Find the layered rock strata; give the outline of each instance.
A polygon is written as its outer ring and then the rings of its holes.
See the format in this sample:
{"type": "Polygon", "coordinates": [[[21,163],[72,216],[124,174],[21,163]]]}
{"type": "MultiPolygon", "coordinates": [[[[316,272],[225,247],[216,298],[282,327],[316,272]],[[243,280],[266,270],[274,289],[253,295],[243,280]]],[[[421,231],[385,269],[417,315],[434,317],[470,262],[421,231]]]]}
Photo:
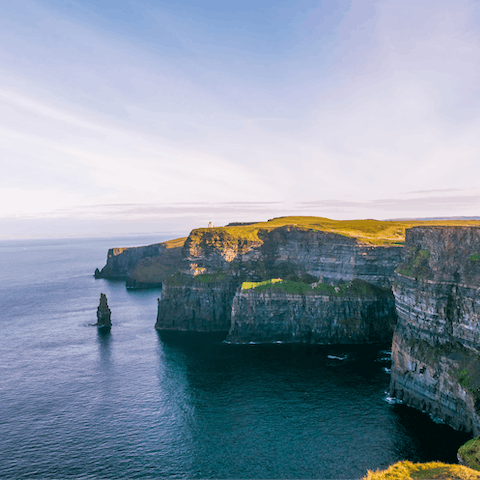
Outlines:
{"type": "Polygon", "coordinates": [[[309,275],[323,282],[331,284],[360,279],[379,286],[389,286],[395,270],[401,259],[402,246],[379,246],[362,243],[358,239],[339,234],[290,226],[285,226],[270,230],[258,231],[258,240],[245,238],[237,239],[226,231],[218,229],[208,229],[194,230],[186,241],[183,252],[185,274],[228,272],[234,276],[252,279],[262,279],[288,275],[309,275]]]}
{"type": "Polygon", "coordinates": [[[177,279],[164,282],[162,289],[162,296],[158,303],[157,321],[155,327],[160,330],[196,331],[201,332],[228,332],[231,322],[231,305],[238,283],[228,281],[224,281],[210,284],[197,282],[192,278],[177,279]]]}
{"type": "Polygon", "coordinates": [[[167,250],[166,246],[161,243],[145,246],[121,248],[113,248],[108,250],[106,265],[100,270],[96,269],[94,278],[117,279],[126,279],[129,274],[133,271],[138,263],[143,259],[147,257],[157,257],[167,250]]]}
{"type": "MultiPolygon", "coordinates": [[[[311,283],[319,281],[328,284],[341,284],[358,278],[378,286],[389,286],[393,273],[401,258],[401,246],[373,246],[343,235],[291,226],[283,226],[272,230],[260,230],[255,238],[236,236],[224,228],[193,230],[183,248],[180,281],[167,281],[162,284],[162,297],[159,303],[156,328],[177,330],[229,330],[233,299],[236,289],[246,280],[258,281],[278,277],[311,283]],[[210,277],[215,281],[211,284],[207,284],[210,277]]],[[[344,318],[364,318],[352,303],[351,307],[356,313],[344,318]]],[[[365,312],[373,306],[365,306],[365,312]]],[[[312,331],[317,331],[312,322],[312,331]]]]}
{"type": "Polygon", "coordinates": [[[405,252],[402,264],[398,267],[393,287],[398,318],[398,323],[393,337],[390,393],[408,405],[427,411],[457,429],[480,433],[480,229],[473,227],[416,227],[406,232],[405,252]]]}
{"type": "Polygon", "coordinates": [[[254,288],[246,290],[239,290],[233,300],[231,327],[227,340],[232,343],[273,343],[277,342],[331,344],[349,344],[387,342],[391,340],[396,321],[394,301],[391,292],[379,289],[374,293],[364,296],[346,294],[341,296],[321,294],[294,294],[278,291],[269,291],[257,292],[254,288]]]}

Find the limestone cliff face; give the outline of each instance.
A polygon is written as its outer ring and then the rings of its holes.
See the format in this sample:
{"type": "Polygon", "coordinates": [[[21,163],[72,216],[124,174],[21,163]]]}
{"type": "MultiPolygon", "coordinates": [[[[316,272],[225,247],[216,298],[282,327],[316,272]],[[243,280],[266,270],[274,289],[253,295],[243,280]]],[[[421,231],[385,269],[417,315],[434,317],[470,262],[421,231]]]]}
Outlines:
{"type": "Polygon", "coordinates": [[[106,264],[100,272],[97,268],[95,275],[96,278],[116,279],[125,279],[135,268],[139,261],[147,257],[155,257],[166,251],[166,246],[161,243],[146,246],[122,248],[115,248],[109,249],[106,264]]]}
{"type": "Polygon", "coordinates": [[[160,330],[170,330],[212,332],[217,331],[228,332],[231,322],[231,305],[237,287],[237,283],[223,282],[208,284],[197,283],[193,280],[185,280],[174,284],[164,283],[161,300],[159,299],[157,319],[155,327],[160,330]]]}
{"type": "MultiPolygon", "coordinates": [[[[229,331],[233,299],[236,289],[245,280],[259,281],[276,277],[302,279],[308,278],[308,283],[318,281],[328,284],[335,284],[360,279],[378,286],[389,286],[393,273],[401,258],[401,246],[374,246],[361,243],[357,240],[343,235],[291,226],[285,226],[270,230],[261,230],[255,238],[236,236],[227,229],[200,229],[192,231],[183,248],[182,254],[181,285],[164,282],[162,287],[163,291],[158,311],[157,328],[162,329],[196,330],[215,329],[211,325],[221,325],[223,330],[229,331]],[[197,284],[194,279],[223,276],[225,278],[213,286],[197,284]]],[[[367,302],[362,314],[359,302],[344,306],[345,321],[349,318],[362,319],[370,309],[381,308],[367,302]],[[349,308],[355,313],[348,314],[349,308]]],[[[333,337],[347,338],[348,332],[342,335],[340,325],[333,337]]],[[[313,324],[309,328],[316,332],[316,328],[313,324]]],[[[361,327],[365,332],[369,328],[365,325],[361,327]]],[[[391,329],[386,337],[391,339],[391,329]]],[[[332,304],[331,308],[333,312],[337,307],[332,304]]],[[[313,310],[306,316],[313,315],[313,310]]]]}
{"type": "Polygon", "coordinates": [[[455,428],[480,433],[480,281],[480,229],[472,227],[416,227],[407,231],[404,260],[398,268],[393,287],[398,317],[398,322],[393,339],[391,381],[390,392],[407,404],[430,412],[455,428]]]}
{"type": "Polygon", "coordinates": [[[391,340],[396,321],[395,309],[393,296],[387,292],[366,297],[355,296],[309,295],[290,294],[281,292],[256,292],[254,288],[245,291],[239,290],[233,300],[231,326],[227,341],[234,343],[272,343],[280,341],[291,343],[342,344],[386,342],[391,340]]]}
{"type": "Polygon", "coordinates": [[[285,226],[268,231],[258,231],[258,240],[237,239],[226,231],[203,229],[193,231],[185,244],[183,254],[186,267],[185,273],[210,273],[227,270],[231,275],[255,279],[262,279],[293,274],[298,275],[307,274],[327,283],[335,283],[353,280],[357,278],[379,286],[389,286],[395,269],[401,260],[402,246],[377,246],[361,243],[357,239],[329,232],[315,231],[293,226],[285,226]]]}

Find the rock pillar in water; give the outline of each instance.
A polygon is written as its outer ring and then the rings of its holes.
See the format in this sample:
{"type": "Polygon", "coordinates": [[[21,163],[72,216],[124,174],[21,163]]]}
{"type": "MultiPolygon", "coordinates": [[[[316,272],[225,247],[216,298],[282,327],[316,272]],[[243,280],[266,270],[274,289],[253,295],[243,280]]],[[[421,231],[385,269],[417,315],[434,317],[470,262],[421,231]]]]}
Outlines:
{"type": "Polygon", "coordinates": [[[107,302],[107,298],[105,294],[101,293],[100,296],[100,302],[97,311],[97,327],[111,327],[111,311],[108,306],[107,302]]]}

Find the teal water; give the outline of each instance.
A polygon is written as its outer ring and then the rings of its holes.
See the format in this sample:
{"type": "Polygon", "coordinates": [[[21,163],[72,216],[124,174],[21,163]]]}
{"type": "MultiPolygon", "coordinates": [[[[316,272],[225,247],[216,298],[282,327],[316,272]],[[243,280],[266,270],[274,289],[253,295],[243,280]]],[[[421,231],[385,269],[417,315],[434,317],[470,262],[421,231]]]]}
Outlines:
{"type": "Polygon", "coordinates": [[[147,244],[166,239],[158,236],[141,238],[75,239],[0,242],[0,478],[244,478],[360,478],[369,469],[383,468],[400,459],[419,461],[439,460],[456,462],[456,448],[470,437],[433,422],[426,414],[384,401],[388,384],[387,363],[379,361],[388,345],[362,347],[294,346],[233,346],[222,343],[223,335],[157,333],[154,327],[159,290],[127,291],[122,283],[93,279],[93,270],[104,265],[108,247],[147,244]],[[109,334],[99,334],[94,324],[100,292],[106,293],[111,310],[113,326],[109,334]],[[328,355],[350,353],[350,361],[329,360],[328,355]]]}

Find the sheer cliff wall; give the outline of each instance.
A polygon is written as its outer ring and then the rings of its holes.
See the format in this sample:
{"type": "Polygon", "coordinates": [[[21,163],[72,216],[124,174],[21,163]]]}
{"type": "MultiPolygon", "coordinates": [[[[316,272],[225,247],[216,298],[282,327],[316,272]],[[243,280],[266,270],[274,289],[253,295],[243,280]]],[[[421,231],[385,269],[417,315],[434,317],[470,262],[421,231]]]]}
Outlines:
{"type": "MultiPolygon", "coordinates": [[[[231,319],[232,311],[236,312],[236,323],[243,314],[239,306],[232,310],[236,289],[245,281],[260,281],[278,277],[308,283],[320,282],[329,285],[335,285],[359,279],[380,287],[389,287],[394,271],[400,260],[402,246],[373,246],[344,235],[289,226],[284,226],[270,230],[259,231],[255,237],[237,237],[225,229],[201,229],[192,231],[183,248],[181,273],[175,281],[168,280],[163,283],[162,298],[159,303],[156,328],[168,330],[217,330],[225,319],[225,332],[232,328],[231,319]]],[[[290,320],[283,321],[285,338],[301,341],[324,341],[325,336],[315,325],[315,314],[319,317],[319,326],[328,313],[343,308],[342,321],[361,322],[367,313],[392,308],[393,298],[390,291],[388,300],[383,299],[374,306],[374,299],[356,299],[340,308],[338,299],[327,297],[318,300],[324,311],[316,310],[312,299],[296,301],[297,311],[290,320]],[[309,317],[310,324],[305,331],[312,331],[293,338],[290,323],[296,319],[309,317]]],[[[236,341],[247,341],[248,333],[240,334],[237,327],[235,335],[236,341]]],[[[269,303],[272,308],[274,303],[279,309],[282,295],[286,301],[293,300],[283,294],[278,294],[278,302],[269,303]]],[[[282,334],[279,328],[274,336],[264,335],[265,342],[282,334]]],[[[260,308],[261,299],[267,301],[266,295],[255,299],[256,308],[260,308]]],[[[253,335],[253,320],[248,324],[249,332],[253,335]]],[[[380,313],[380,317],[391,318],[391,313],[380,313]]],[[[346,338],[347,333],[334,333],[340,338],[346,338]]],[[[386,337],[391,338],[392,328],[388,327],[386,337]]],[[[375,328],[363,326],[364,335],[368,328],[375,328]]],[[[263,328],[259,320],[258,327],[263,328]]]]}
{"type": "Polygon", "coordinates": [[[95,278],[120,279],[124,279],[132,272],[140,261],[148,257],[157,257],[166,251],[166,246],[161,243],[146,246],[119,248],[113,248],[108,250],[106,265],[99,272],[98,268],[95,273],[95,278]]]}
{"type": "Polygon", "coordinates": [[[408,405],[424,410],[441,419],[455,428],[480,434],[480,261],[480,229],[472,227],[416,227],[407,231],[403,261],[397,270],[393,286],[398,322],[393,338],[391,379],[390,392],[408,405]]]}
{"type": "Polygon", "coordinates": [[[379,286],[389,286],[395,270],[401,259],[402,246],[379,246],[363,243],[357,239],[335,233],[311,230],[290,226],[284,226],[268,231],[259,231],[257,239],[237,238],[225,231],[204,229],[192,232],[184,245],[183,256],[185,261],[184,272],[188,274],[205,273],[215,273],[225,271],[234,276],[261,280],[278,276],[308,274],[323,282],[332,284],[352,280],[357,278],[379,286]]]}
{"type": "Polygon", "coordinates": [[[231,326],[227,340],[232,343],[274,343],[279,341],[291,343],[348,344],[387,342],[391,340],[396,321],[394,301],[390,291],[377,289],[368,295],[346,294],[340,296],[313,293],[297,294],[270,291],[258,292],[253,289],[237,291],[233,300],[231,326]]]}

